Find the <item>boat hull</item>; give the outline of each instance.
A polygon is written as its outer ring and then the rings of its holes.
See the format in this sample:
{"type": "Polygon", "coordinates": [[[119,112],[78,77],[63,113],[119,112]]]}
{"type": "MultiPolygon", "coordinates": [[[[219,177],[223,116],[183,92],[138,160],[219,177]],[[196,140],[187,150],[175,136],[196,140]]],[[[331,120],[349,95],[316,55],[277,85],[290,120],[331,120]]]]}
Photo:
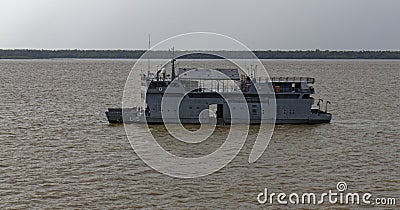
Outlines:
{"type": "MultiPolygon", "coordinates": [[[[122,109],[115,108],[105,112],[105,113],[109,123],[113,124],[126,123],[136,123],[159,124],[164,124],[164,120],[161,118],[156,118],[146,117],[142,115],[134,109],[126,109],[123,113],[122,109]]],[[[317,111],[313,110],[313,112],[306,118],[293,119],[283,118],[279,118],[279,114],[275,120],[275,124],[315,124],[330,123],[332,116],[332,114],[321,111],[317,111]]],[[[183,118],[175,122],[171,120],[167,121],[170,123],[195,124],[200,124],[200,120],[197,118],[183,118]]],[[[212,123],[213,120],[215,120],[216,124],[223,125],[231,124],[230,119],[209,119],[209,121],[202,121],[208,123],[212,123]]],[[[261,124],[260,120],[250,120],[249,124],[255,124],[253,125],[261,124]]]]}

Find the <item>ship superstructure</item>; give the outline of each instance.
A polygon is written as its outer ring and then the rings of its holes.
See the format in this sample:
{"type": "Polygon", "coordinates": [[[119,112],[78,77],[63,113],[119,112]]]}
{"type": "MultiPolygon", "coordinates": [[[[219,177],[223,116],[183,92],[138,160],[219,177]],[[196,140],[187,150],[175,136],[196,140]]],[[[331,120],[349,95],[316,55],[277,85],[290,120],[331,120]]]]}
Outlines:
{"type": "Polygon", "coordinates": [[[261,124],[266,112],[270,112],[262,103],[276,102],[276,106],[271,106],[267,108],[273,107],[274,121],[278,124],[306,124],[329,123],[333,116],[326,111],[322,111],[320,107],[322,100],[318,100],[318,109],[313,109],[314,99],[311,95],[315,93],[313,86],[315,82],[314,78],[302,77],[251,78],[244,74],[238,69],[220,68],[213,69],[201,68],[179,68],[176,73],[175,66],[174,58],[171,62],[172,69],[170,75],[166,73],[166,69],[162,68],[154,75],[142,75],[142,84],[146,86],[142,90],[145,100],[144,106],[123,109],[119,108],[109,109],[106,113],[109,123],[126,123],[139,122],[151,124],[172,123],[195,124],[207,122],[214,122],[221,125],[233,123],[237,119],[241,118],[240,112],[231,110],[245,108],[249,124],[261,124]],[[240,104],[230,103],[227,98],[239,98],[240,95],[245,99],[240,104]],[[169,101],[179,101],[179,106],[169,107],[162,102],[169,101]],[[262,93],[261,88],[270,90],[262,93]]]}

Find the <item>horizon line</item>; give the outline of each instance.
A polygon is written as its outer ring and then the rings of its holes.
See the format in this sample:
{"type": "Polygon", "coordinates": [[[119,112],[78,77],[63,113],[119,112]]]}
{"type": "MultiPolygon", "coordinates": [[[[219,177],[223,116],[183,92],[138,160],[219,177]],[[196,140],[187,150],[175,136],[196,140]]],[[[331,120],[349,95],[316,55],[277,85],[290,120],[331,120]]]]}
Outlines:
{"type": "MultiPolygon", "coordinates": [[[[395,49],[397,50],[391,49],[343,49],[345,50],[339,49],[321,49],[317,48],[315,49],[249,49],[252,51],[284,51],[288,52],[301,51],[318,51],[347,52],[375,52],[379,51],[392,52],[399,52],[400,50],[400,49],[395,49]]],[[[0,50],[39,50],[50,51],[67,50],[71,51],[75,50],[86,51],[147,51],[150,49],[139,49],[141,48],[135,49],[106,49],[96,48],[98,49],[92,48],[0,48],[0,50]]],[[[200,51],[242,51],[244,50],[240,50],[224,49],[216,50],[212,49],[214,50],[197,50],[200,51]]],[[[176,49],[176,51],[190,51],[195,50],[197,49],[187,50],[182,50],[176,49]]],[[[155,51],[165,51],[159,49],[155,51]]],[[[166,52],[169,49],[165,49],[166,52]]]]}

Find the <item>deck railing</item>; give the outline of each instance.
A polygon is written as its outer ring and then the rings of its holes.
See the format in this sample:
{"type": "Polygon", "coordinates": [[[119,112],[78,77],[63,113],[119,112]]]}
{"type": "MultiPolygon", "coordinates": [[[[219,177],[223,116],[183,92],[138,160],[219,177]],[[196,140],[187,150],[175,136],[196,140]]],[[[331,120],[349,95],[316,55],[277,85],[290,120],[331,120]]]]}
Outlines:
{"type": "Polygon", "coordinates": [[[272,77],[268,78],[264,77],[255,77],[257,78],[253,78],[253,81],[257,83],[277,82],[307,82],[308,84],[312,84],[316,81],[315,80],[314,78],[306,77],[272,77]]]}

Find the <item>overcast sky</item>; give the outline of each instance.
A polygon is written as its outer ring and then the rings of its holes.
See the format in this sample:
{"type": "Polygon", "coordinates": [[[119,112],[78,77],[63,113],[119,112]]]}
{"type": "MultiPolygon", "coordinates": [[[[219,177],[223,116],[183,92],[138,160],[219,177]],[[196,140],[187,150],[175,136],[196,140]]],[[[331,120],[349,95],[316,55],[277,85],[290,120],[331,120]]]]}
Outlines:
{"type": "Polygon", "coordinates": [[[303,49],[356,50],[400,50],[400,0],[237,0],[85,0],[0,0],[0,48],[76,49],[147,49],[149,32],[153,44],[172,36],[189,32],[214,32],[230,36],[240,41],[252,49],[279,49],[286,50],[303,49]]]}

